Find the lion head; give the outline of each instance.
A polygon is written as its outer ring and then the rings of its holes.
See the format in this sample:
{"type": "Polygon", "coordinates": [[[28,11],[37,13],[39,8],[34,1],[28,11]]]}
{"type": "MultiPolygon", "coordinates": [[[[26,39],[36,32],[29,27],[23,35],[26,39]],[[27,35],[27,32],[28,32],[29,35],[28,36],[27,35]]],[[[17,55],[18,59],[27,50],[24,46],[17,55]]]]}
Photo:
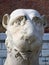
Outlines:
{"type": "MultiPolygon", "coordinates": [[[[6,35],[7,35],[7,39],[6,40],[8,40],[8,44],[6,44],[7,45],[7,47],[14,49],[13,48],[16,48],[17,50],[19,50],[19,51],[28,51],[29,49],[30,51],[36,51],[37,49],[39,50],[40,47],[41,47],[42,44],[42,37],[44,32],[44,28],[46,26],[46,19],[45,16],[41,16],[40,13],[37,11],[32,9],[18,9],[13,11],[10,15],[6,14],[3,17],[2,23],[4,27],[6,28],[6,35]],[[36,49],[36,50],[35,49],[36,49]]],[[[7,42],[6,42],[7,43],[7,42]]]]}

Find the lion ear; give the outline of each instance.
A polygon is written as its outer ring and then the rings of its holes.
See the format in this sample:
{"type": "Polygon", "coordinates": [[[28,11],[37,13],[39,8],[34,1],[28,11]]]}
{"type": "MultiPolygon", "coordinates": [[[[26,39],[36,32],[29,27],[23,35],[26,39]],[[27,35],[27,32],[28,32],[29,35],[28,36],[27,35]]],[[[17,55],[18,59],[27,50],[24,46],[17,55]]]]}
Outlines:
{"type": "Polygon", "coordinates": [[[6,29],[7,27],[8,21],[9,23],[10,16],[7,14],[6,13],[3,17],[2,22],[3,27],[6,29]]]}
{"type": "Polygon", "coordinates": [[[46,27],[47,25],[47,19],[45,15],[42,15],[41,17],[43,26],[46,27]]]}

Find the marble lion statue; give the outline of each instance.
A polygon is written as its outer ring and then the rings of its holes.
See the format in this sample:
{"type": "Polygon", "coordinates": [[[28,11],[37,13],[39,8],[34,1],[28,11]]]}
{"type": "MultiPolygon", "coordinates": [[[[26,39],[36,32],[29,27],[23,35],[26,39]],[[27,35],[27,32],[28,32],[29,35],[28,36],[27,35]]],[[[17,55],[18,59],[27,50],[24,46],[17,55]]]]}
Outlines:
{"type": "Polygon", "coordinates": [[[42,15],[37,11],[33,9],[17,9],[13,11],[10,15],[6,14],[3,16],[2,24],[3,26],[6,30],[6,32],[5,32],[7,36],[5,42],[5,44],[7,48],[7,57],[5,61],[4,65],[39,65],[39,56],[42,46],[42,38],[44,33],[44,29],[46,25],[46,17],[43,15],[42,15]]]}

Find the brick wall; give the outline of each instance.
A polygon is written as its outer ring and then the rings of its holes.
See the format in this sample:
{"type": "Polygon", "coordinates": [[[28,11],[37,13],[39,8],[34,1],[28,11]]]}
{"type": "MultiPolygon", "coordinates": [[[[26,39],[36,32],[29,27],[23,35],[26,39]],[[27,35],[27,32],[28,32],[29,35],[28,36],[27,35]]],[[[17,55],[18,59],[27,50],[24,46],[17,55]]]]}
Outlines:
{"type": "MultiPolygon", "coordinates": [[[[5,13],[8,13],[9,14],[14,10],[18,8],[29,8],[38,10],[40,13],[46,15],[48,21],[48,25],[45,30],[45,32],[49,32],[49,0],[0,0],[0,24],[1,24],[2,18],[5,13]]],[[[1,30],[4,31],[6,30],[2,29],[2,26],[0,25],[1,26],[0,33],[1,31],[1,30]]]]}

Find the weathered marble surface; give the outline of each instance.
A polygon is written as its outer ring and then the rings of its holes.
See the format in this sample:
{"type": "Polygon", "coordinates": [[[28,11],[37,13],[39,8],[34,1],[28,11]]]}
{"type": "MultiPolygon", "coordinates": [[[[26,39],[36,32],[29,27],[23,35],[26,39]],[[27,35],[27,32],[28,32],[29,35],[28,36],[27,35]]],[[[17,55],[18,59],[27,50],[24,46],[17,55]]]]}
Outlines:
{"type": "Polygon", "coordinates": [[[14,10],[10,15],[6,14],[3,16],[2,25],[3,23],[4,28],[6,28],[6,33],[7,37],[5,41],[5,42],[7,49],[7,57],[4,65],[38,65],[38,57],[41,50],[42,44],[42,37],[44,32],[44,28],[46,25],[46,20],[45,16],[41,16],[39,12],[35,10],[31,9],[16,9],[18,10],[14,10]]]}

